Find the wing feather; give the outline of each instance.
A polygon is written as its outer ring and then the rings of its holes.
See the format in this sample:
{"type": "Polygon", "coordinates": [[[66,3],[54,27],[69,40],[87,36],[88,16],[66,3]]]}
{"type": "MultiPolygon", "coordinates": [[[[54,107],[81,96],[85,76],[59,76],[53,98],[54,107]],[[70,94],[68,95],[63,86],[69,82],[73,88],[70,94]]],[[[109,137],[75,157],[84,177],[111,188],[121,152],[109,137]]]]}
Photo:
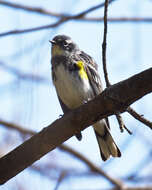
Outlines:
{"type": "Polygon", "coordinates": [[[90,85],[91,85],[94,92],[94,96],[95,96],[101,93],[103,89],[102,86],[101,80],[97,70],[97,68],[98,70],[97,65],[92,57],[85,53],[86,52],[81,51],[79,54],[79,59],[85,62],[85,69],[87,73],[89,79],[90,85]]]}

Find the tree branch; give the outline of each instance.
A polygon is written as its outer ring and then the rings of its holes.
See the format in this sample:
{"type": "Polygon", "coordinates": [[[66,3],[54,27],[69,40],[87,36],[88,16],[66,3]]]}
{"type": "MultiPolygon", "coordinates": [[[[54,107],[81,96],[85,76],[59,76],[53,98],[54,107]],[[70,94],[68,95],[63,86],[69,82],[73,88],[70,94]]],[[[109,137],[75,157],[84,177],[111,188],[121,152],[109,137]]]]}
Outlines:
{"type": "Polygon", "coordinates": [[[115,179],[115,178],[110,176],[98,167],[95,165],[88,159],[78,152],[74,151],[72,148],[65,146],[61,146],[59,147],[61,150],[68,151],[66,152],[70,153],[75,156],[80,160],[86,164],[92,172],[94,172],[102,176],[106,179],[110,181],[113,185],[117,186],[118,189],[120,189],[125,185],[119,180],[115,179]]]}
{"type": "MultiPolygon", "coordinates": [[[[102,60],[103,66],[104,76],[106,84],[106,87],[110,87],[111,84],[110,83],[108,76],[106,60],[106,54],[107,38],[107,33],[108,27],[107,23],[108,15],[108,7],[109,1],[107,0],[105,0],[104,11],[104,32],[103,36],[102,51],[102,60]]],[[[121,132],[123,132],[124,127],[127,131],[129,131],[129,135],[130,133],[130,131],[125,127],[123,120],[120,114],[119,113],[115,113],[119,126],[121,132]]],[[[107,120],[108,122],[108,117],[107,120]]],[[[109,121],[108,124],[109,126],[109,121]]]]}
{"type": "MultiPolygon", "coordinates": [[[[92,22],[100,22],[100,23],[104,21],[103,17],[95,18],[90,17],[86,18],[76,18],[72,16],[71,15],[69,19],[69,16],[61,17],[59,15],[60,19],[60,20],[54,23],[41,26],[31,28],[23,29],[11,30],[6,32],[0,33],[0,37],[5,37],[9,35],[14,35],[27,33],[32,32],[48,29],[57,27],[65,22],[69,20],[81,21],[92,22]]],[[[129,23],[127,22],[135,23],[140,24],[138,23],[143,23],[143,22],[148,24],[152,22],[152,18],[148,17],[121,17],[119,18],[109,18],[106,20],[110,23],[129,23]]]]}
{"type": "Polygon", "coordinates": [[[0,61],[0,67],[1,67],[10,73],[16,76],[17,77],[21,78],[20,79],[24,80],[28,81],[26,80],[34,81],[39,83],[43,83],[46,84],[50,83],[50,81],[43,77],[38,75],[27,73],[22,72],[18,69],[9,65],[5,64],[4,63],[0,61]]]}
{"type": "MultiPolygon", "coordinates": [[[[23,11],[28,11],[45,15],[57,17],[60,19],[58,21],[54,23],[36,27],[24,29],[20,29],[8,31],[6,32],[0,33],[0,37],[4,37],[10,35],[22,34],[37,31],[52,28],[54,28],[70,20],[76,20],[87,21],[91,21],[95,22],[100,21],[100,22],[104,20],[103,18],[84,18],[87,14],[92,12],[100,8],[104,7],[105,3],[101,3],[97,5],[87,9],[77,14],[73,15],[69,15],[61,13],[55,13],[45,10],[41,8],[32,7],[23,5],[16,3],[8,2],[0,0],[0,5],[6,6],[11,8],[20,9],[25,10],[23,11]]],[[[152,18],[138,18],[139,17],[135,18],[113,18],[107,20],[110,22],[120,22],[124,21],[138,22],[152,22],[152,18]]],[[[115,1],[116,0],[109,0],[109,4],[115,1]]]]}
{"type": "Polygon", "coordinates": [[[66,114],[60,119],[58,119],[48,126],[15,149],[0,159],[0,184],[4,183],[32,164],[50,151],[54,149],[68,139],[77,133],[91,125],[95,123],[96,121],[104,118],[118,112],[124,112],[128,106],[152,91],[152,68],[144,71],[125,80],[111,86],[105,90],[98,96],[92,100],[67,114],[66,114]]]}
{"type": "MultiPolygon", "coordinates": [[[[101,3],[97,5],[91,7],[74,16],[69,15],[61,13],[61,14],[56,13],[48,11],[42,8],[28,6],[26,5],[22,5],[17,3],[7,2],[9,1],[4,1],[0,0],[0,5],[6,6],[12,8],[19,9],[30,12],[37,13],[43,15],[58,17],[62,18],[64,17],[68,18],[72,17],[71,18],[75,17],[75,19],[81,18],[88,14],[89,13],[94,11],[100,8],[104,7],[104,3],[101,3]]],[[[116,0],[109,0],[109,4],[113,2],[114,1],[116,0]]]]}
{"type": "MultiPolygon", "coordinates": [[[[14,30],[6,32],[0,34],[0,37],[8,36],[9,35],[25,33],[37,31],[50,28],[54,28],[70,20],[82,18],[87,14],[96,10],[99,8],[103,7],[104,5],[104,3],[100,3],[99,5],[94,6],[79,13],[72,16],[65,16],[60,17],[60,19],[56,22],[52,24],[47,24],[49,25],[42,26],[26,29],[18,30],[14,30]]],[[[21,8],[21,5],[17,5],[17,4],[13,6],[12,4],[13,3],[11,3],[0,1],[0,2],[3,6],[4,4],[8,6],[12,6],[15,8],[21,8]]],[[[30,10],[28,6],[27,10],[24,5],[23,9],[26,10],[30,11],[28,10],[30,10]]],[[[115,0],[109,0],[110,4],[111,3],[115,0]]],[[[41,9],[40,13],[42,11],[41,9]]]]}
{"type": "MultiPolygon", "coordinates": [[[[105,20],[103,18],[95,17],[84,17],[87,14],[98,9],[98,8],[102,8],[104,5],[104,3],[102,3],[98,5],[92,7],[80,13],[79,12],[79,17],[77,14],[77,16],[75,19],[72,15],[68,15],[64,13],[58,13],[50,11],[48,11],[42,8],[38,7],[33,7],[25,5],[17,4],[19,3],[14,3],[6,1],[4,1],[0,0],[0,5],[6,6],[11,8],[20,9],[26,11],[40,14],[46,16],[50,16],[60,18],[60,19],[66,17],[71,17],[73,18],[73,20],[79,21],[83,21],[100,22],[105,20]],[[80,16],[81,15],[83,15],[83,17],[81,17],[80,16]]],[[[111,22],[133,22],[137,23],[140,22],[144,22],[148,23],[152,22],[152,18],[148,17],[122,17],[118,18],[108,18],[108,21],[111,22]]],[[[109,0],[109,4],[113,2],[109,0]]]]}
{"type": "MultiPolygon", "coordinates": [[[[118,179],[113,178],[107,174],[102,170],[98,167],[92,162],[83,155],[80,153],[76,151],[70,147],[62,144],[58,148],[62,151],[66,152],[70,154],[76,158],[84,163],[90,170],[91,171],[98,174],[102,176],[106,179],[110,181],[110,182],[118,187],[122,187],[123,185],[123,183],[122,182],[117,180],[118,179]]],[[[1,119],[0,120],[0,125],[2,125],[10,129],[16,130],[21,133],[25,135],[34,135],[37,134],[33,131],[28,129],[26,129],[20,126],[13,123],[7,122],[1,119]]],[[[36,166],[32,165],[34,168],[35,169],[41,170],[39,169],[41,168],[36,168],[34,167],[36,166]]]]}
{"type": "Polygon", "coordinates": [[[129,107],[127,108],[127,112],[131,115],[136,119],[146,125],[151,129],[152,129],[152,122],[145,118],[144,117],[144,116],[137,113],[133,108],[129,107]]]}
{"type": "Polygon", "coordinates": [[[106,52],[107,38],[107,18],[108,4],[108,0],[105,0],[104,16],[104,32],[103,36],[102,51],[102,60],[103,64],[104,76],[106,84],[106,87],[109,87],[110,86],[110,82],[109,82],[107,69],[106,64],[106,52]]]}

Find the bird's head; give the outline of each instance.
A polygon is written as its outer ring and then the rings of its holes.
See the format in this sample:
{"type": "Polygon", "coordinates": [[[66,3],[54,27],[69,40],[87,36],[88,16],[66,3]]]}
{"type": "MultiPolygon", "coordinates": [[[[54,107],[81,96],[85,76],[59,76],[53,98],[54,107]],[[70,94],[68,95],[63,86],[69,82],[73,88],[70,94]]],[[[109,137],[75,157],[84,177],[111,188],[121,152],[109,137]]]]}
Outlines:
{"type": "Polygon", "coordinates": [[[65,35],[59,35],[55,36],[52,40],[50,40],[51,45],[52,43],[52,54],[53,56],[60,55],[66,55],[70,54],[78,49],[77,45],[73,42],[71,38],[65,35]]]}

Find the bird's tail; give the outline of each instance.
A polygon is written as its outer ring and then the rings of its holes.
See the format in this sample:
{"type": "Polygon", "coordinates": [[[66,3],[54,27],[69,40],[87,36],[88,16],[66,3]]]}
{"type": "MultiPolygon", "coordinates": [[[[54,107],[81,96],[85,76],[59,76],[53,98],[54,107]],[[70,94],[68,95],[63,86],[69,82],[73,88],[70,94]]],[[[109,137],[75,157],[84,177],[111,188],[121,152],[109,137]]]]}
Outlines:
{"type": "Polygon", "coordinates": [[[101,156],[104,161],[106,161],[110,156],[110,155],[114,157],[120,157],[121,155],[121,153],[119,149],[113,139],[111,135],[108,127],[105,120],[104,119],[99,121],[93,125],[96,137],[99,145],[100,151],[101,156]]]}

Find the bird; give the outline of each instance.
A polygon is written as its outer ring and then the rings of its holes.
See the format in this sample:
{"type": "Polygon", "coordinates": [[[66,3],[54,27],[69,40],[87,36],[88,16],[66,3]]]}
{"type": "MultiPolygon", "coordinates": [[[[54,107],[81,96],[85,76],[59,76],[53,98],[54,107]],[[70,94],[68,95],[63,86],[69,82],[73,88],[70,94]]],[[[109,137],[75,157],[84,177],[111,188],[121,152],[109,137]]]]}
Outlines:
{"type": "MultiPolygon", "coordinates": [[[[63,113],[66,113],[73,109],[74,109],[86,103],[94,98],[101,93],[103,89],[100,77],[98,71],[97,65],[93,58],[89,55],[80,49],[78,45],[67,35],[56,35],[53,39],[49,41],[51,44],[51,60],[52,80],[55,87],[56,91],[63,113]]],[[[93,124],[93,127],[95,134],[99,147],[101,157],[104,162],[111,157],[109,156],[116,157],[121,157],[121,153],[113,138],[110,133],[110,129],[106,119],[102,119],[93,124]]],[[[80,131],[80,133],[76,134],[77,139],[80,140],[82,139],[82,135],[80,131]]]]}

